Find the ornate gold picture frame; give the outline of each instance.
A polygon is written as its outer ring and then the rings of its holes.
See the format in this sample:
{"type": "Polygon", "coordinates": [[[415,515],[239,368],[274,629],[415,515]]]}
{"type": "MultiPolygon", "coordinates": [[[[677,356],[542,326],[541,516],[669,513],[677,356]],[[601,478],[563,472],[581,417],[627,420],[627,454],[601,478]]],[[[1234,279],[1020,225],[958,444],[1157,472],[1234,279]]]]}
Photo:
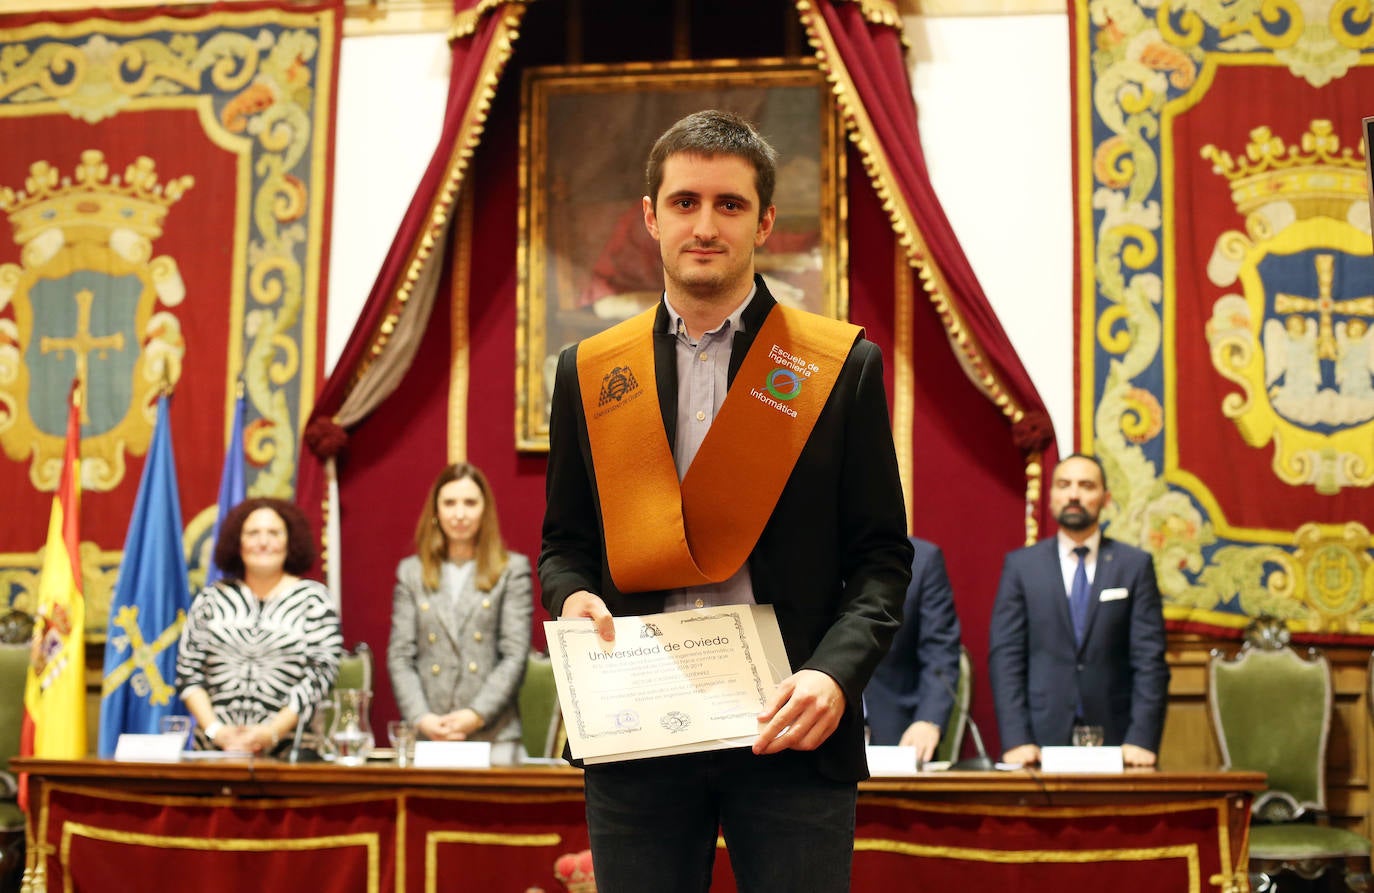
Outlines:
{"type": "Polygon", "coordinates": [[[550,401],[557,356],[564,347],[613,325],[656,302],[664,289],[658,247],[645,229],[641,208],[646,157],[655,139],[682,116],[707,107],[731,110],[752,121],[779,152],[779,167],[774,203],[778,209],[773,234],[755,259],[777,300],[842,319],[847,315],[846,174],[844,132],[822,72],[812,64],[761,60],[742,62],[532,68],[525,71],[520,138],[520,240],[518,245],[516,412],[517,450],[547,451],[550,401]]]}

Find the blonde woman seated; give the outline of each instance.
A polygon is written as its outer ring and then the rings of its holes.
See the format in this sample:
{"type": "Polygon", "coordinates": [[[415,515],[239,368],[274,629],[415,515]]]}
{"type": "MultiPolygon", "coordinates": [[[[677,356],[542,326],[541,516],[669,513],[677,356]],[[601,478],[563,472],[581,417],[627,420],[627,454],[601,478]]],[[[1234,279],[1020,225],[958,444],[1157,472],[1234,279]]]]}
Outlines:
{"type": "Polygon", "coordinates": [[[398,563],[387,664],[401,716],[417,727],[420,737],[442,741],[492,741],[494,762],[514,762],[521,733],[516,701],[530,646],[532,609],[531,566],[526,556],[506,551],[501,537],[495,501],[487,479],[476,466],[460,463],[446,467],[432,486],[421,513],[415,535],[416,553],[398,563]]]}
{"type": "Polygon", "coordinates": [[[293,503],[271,498],[249,498],[235,507],[224,517],[213,557],[227,577],[204,588],[194,599],[182,631],[177,661],[177,689],[200,730],[199,741],[220,749],[260,753],[286,746],[300,718],[308,716],[334,685],[343,640],[333,600],[322,584],[298,576],[313,565],[315,552],[308,520],[293,503]]]}

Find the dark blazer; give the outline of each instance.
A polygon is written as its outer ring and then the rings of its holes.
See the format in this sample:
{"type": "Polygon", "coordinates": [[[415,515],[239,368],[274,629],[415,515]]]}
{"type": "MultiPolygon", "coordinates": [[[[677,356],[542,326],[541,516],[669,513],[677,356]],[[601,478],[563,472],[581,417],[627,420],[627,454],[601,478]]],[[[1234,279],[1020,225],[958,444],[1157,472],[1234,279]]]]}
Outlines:
{"type": "Polygon", "coordinates": [[[902,622],[889,651],[877,667],[864,694],[871,745],[897,745],[904,731],[915,721],[928,721],[944,729],[954,704],[954,690],[959,681],[960,627],[942,553],[933,543],[913,537],[912,581],[907,590],[902,622]]]}
{"type": "Polygon", "coordinates": [[[1077,648],[1055,536],[1007,555],[991,619],[989,666],[1003,751],[1028,743],[1044,746],[1069,744],[1079,700],[1087,723],[1104,727],[1104,742],[1109,745],[1132,744],[1157,753],[1162,733],[1170,674],[1165,658],[1166,635],[1152,558],[1148,553],[1103,536],[1099,549],[1084,642],[1077,648]]]}
{"type": "MultiPolygon", "coordinates": [[[[903,594],[909,581],[911,553],[884,388],[880,350],[862,338],[853,347],[770,518],[748,560],[756,601],[774,606],[792,669],[815,668],[835,678],[846,698],[846,712],[837,729],[813,755],[820,772],[840,782],[866,778],[861,694],[899,624],[903,594]]],[[[615,616],[662,612],[665,592],[621,593],[612,580],[604,557],[599,505],[577,375],[575,345],[560,355],[552,405],[542,549],[538,564],[543,604],[556,619],[567,597],[582,588],[600,595],[615,616]]],[[[654,338],[655,371],[659,401],[668,444],[674,443],[677,392],[675,342],[666,308],[660,303],[654,338]]],[[[742,315],[744,331],[735,333],[729,375],[731,382],[774,301],[759,276],[755,277],[757,293],[742,315]]],[[[633,466],[611,472],[633,475],[633,466]]]]}

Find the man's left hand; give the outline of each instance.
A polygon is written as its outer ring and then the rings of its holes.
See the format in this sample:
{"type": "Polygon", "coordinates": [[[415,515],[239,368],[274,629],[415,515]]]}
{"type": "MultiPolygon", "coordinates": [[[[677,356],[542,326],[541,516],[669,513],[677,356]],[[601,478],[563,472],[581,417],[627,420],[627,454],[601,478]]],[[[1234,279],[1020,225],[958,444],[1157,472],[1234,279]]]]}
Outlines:
{"type": "Polygon", "coordinates": [[[1124,765],[1134,767],[1152,767],[1156,765],[1157,757],[1156,753],[1136,745],[1128,744],[1122,744],[1122,753],[1124,765]]]}
{"type": "Polygon", "coordinates": [[[764,725],[753,747],[753,752],[760,755],[776,753],[786,749],[809,751],[818,748],[835,730],[845,709],[845,695],[832,677],[818,670],[802,669],[781,682],[773,699],[758,718],[764,725]]]}
{"type": "Polygon", "coordinates": [[[904,732],[899,741],[899,746],[910,746],[915,748],[918,760],[922,762],[930,761],[933,757],[941,736],[941,728],[932,722],[921,720],[912,723],[904,732]]]}

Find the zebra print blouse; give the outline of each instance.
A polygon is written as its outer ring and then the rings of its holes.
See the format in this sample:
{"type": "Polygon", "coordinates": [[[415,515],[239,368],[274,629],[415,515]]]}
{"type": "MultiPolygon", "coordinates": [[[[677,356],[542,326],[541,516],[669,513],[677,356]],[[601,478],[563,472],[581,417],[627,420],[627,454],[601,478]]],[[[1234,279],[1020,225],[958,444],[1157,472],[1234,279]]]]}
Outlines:
{"type": "Polygon", "coordinates": [[[283,706],[290,705],[305,720],[331,690],[337,674],[342,641],[338,617],[331,598],[320,582],[300,580],[262,602],[239,580],[222,580],[202,590],[193,602],[181,635],[177,664],[177,691],[199,687],[209,695],[217,719],[232,726],[262,723],[283,706]]]}

